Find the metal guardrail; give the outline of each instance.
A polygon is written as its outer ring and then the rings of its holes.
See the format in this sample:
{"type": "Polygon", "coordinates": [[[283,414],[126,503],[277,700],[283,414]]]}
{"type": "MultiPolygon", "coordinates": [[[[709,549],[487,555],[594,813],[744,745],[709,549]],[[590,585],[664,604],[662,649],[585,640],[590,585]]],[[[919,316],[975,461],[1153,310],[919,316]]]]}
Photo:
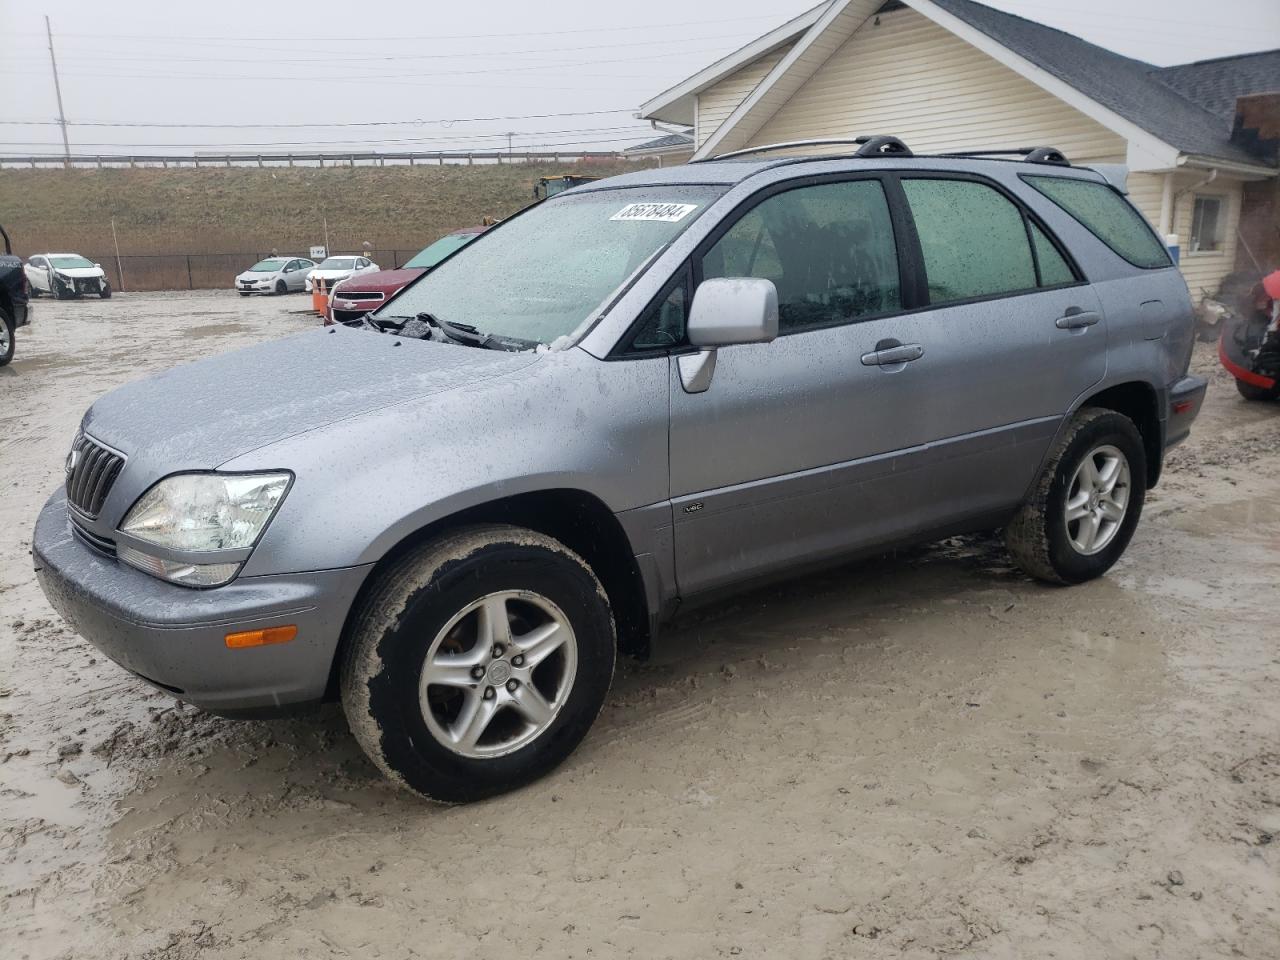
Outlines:
{"type": "Polygon", "coordinates": [[[321,166],[354,166],[362,161],[382,167],[388,161],[410,165],[435,163],[440,164],[571,162],[578,160],[612,160],[633,159],[618,151],[521,151],[491,150],[473,151],[449,150],[424,152],[418,151],[331,151],[312,153],[208,153],[181,155],[163,154],[72,154],[69,159],[61,155],[0,156],[0,167],[32,167],[87,166],[100,168],[126,166],[196,167],[294,165],[317,163],[321,166]]]}

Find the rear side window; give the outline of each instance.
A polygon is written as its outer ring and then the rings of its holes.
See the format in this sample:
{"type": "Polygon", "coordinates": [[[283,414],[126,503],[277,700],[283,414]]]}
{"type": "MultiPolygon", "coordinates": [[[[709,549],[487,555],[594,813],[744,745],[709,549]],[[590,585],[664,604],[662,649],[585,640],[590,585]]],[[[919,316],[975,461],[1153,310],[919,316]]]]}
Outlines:
{"type": "Polygon", "coordinates": [[[933,305],[1035,289],[1037,285],[1035,265],[1021,209],[996,190],[984,184],[965,180],[909,178],[900,181],[911,208],[924,258],[930,301],[933,305]]]}
{"type": "Polygon", "coordinates": [[[1159,268],[1171,265],[1167,251],[1145,220],[1119,193],[1106,184],[1063,177],[1023,176],[1024,180],[1071,215],[1128,262],[1143,268],[1159,268]]]}
{"type": "Polygon", "coordinates": [[[878,180],[854,180],[794,188],[766,198],[738,220],[702,257],[703,278],[752,277],[770,279],[778,289],[779,331],[783,335],[901,309],[898,266],[893,229],[883,188],[878,180]]]}
{"type": "Polygon", "coordinates": [[[1076,282],[1076,278],[1071,268],[1056,247],[1039,226],[1033,222],[1030,227],[1040,272],[1041,286],[1049,287],[1076,282]]]}

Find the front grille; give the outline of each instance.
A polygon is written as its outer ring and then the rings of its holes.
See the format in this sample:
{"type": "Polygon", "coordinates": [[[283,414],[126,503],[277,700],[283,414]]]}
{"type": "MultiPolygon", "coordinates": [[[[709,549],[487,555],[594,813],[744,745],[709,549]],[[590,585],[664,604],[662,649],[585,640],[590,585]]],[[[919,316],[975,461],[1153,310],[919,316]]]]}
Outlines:
{"type": "Polygon", "coordinates": [[[72,524],[72,533],[92,549],[106,556],[116,557],[116,545],[114,541],[108,538],[97,535],[86,529],[76,522],[73,515],[72,524]]]}
{"type": "Polygon", "coordinates": [[[125,463],[125,458],[84,434],[80,434],[73,443],[67,466],[66,490],[69,502],[78,511],[91,519],[97,517],[105,500],[125,463]]]}
{"type": "Polygon", "coordinates": [[[351,301],[382,301],[386,294],[379,292],[350,291],[344,288],[336,293],[334,297],[351,301]]]}

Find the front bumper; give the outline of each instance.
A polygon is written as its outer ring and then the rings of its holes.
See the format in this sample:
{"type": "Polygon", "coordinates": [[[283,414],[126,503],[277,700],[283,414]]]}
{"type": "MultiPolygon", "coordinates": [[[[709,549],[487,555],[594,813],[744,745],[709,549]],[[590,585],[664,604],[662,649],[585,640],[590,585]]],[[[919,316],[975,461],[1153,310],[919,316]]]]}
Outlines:
{"type": "Polygon", "coordinates": [[[170,584],[149,576],[84,543],[72,531],[62,490],[49,499],[38,518],[32,543],[36,576],[51,605],[76,631],[114,661],[155,686],[213,713],[266,715],[323,698],[346,615],[370,567],[364,566],[286,575],[239,578],[221,589],[195,590],[170,584]],[[224,644],[227,633],[291,624],[297,625],[297,637],[288,643],[234,650],[224,644]]]}
{"type": "Polygon", "coordinates": [[[1164,445],[1166,449],[1186,439],[1190,432],[1192,423],[1200,411],[1207,388],[1207,381],[1202,377],[1187,375],[1176,382],[1169,388],[1167,419],[1165,425],[1165,436],[1164,445]]]}
{"type": "Polygon", "coordinates": [[[274,291],[275,280],[260,280],[247,283],[240,281],[236,281],[235,288],[238,292],[270,293],[274,291]]]}

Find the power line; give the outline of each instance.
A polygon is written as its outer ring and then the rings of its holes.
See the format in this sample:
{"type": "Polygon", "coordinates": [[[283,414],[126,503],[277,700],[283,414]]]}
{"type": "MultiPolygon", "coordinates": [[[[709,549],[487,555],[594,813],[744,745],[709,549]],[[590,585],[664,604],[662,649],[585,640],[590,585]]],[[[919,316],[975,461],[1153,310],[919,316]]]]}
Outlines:
{"type": "MultiPolygon", "coordinates": [[[[711,24],[724,25],[724,18],[655,24],[545,31],[521,31],[508,33],[433,35],[428,36],[326,37],[292,37],[272,38],[300,42],[352,43],[356,42],[385,43],[389,41],[409,41],[416,42],[463,39],[495,39],[509,37],[552,36],[658,29],[711,24]]],[[[211,36],[141,35],[94,33],[66,33],[66,37],[84,38],[96,41],[120,39],[148,41],[176,41],[233,43],[242,47],[251,41],[242,36],[211,36]]],[[[746,17],[736,17],[736,21],[765,20],[777,20],[777,14],[765,14],[746,17]]]]}
{"type": "MultiPolygon", "coordinates": [[[[536,114],[434,119],[419,118],[408,120],[300,123],[296,122],[268,123],[189,123],[122,121],[99,121],[95,120],[67,121],[68,126],[116,128],[189,129],[243,129],[338,128],[441,125],[448,126],[457,123],[492,122],[515,120],[607,115],[634,112],[634,106],[604,110],[576,111],[536,114]]],[[[1,125],[45,126],[58,125],[58,121],[36,120],[0,120],[1,125]]]]}

